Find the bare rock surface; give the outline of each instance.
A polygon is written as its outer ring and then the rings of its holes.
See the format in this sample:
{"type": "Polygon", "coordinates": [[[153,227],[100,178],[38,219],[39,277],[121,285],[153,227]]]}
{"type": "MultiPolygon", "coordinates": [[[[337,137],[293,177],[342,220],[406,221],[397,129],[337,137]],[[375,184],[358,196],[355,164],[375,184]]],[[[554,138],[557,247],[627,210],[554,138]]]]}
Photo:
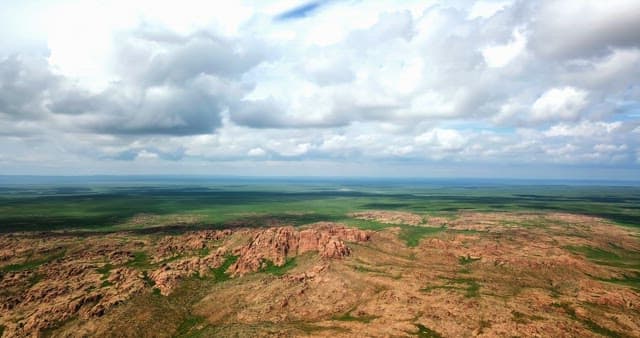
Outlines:
{"type": "Polygon", "coordinates": [[[236,227],[231,230],[205,230],[176,233],[135,234],[128,232],[84,236],[66,233],[17,233],[0,235],[0,322],[4,337],[72,337],[237,336],[390,337],[431,333],[446,337],[502,337],[515,335],[537,337],[599,337],[603,332],[611,336],[640,337],[640,293],[637,287],[640,235],[636,229],[618,226],[600,218],[566,213],[490,213],[464,212],[442,216],[422,216],[405,212],[373,211],[351,215],[391,225],[379,231],[367,231],[332,222],[320,222],[297,227],[283,225],[282,220],[267,223],[268,227],[236,227]],[[400,236],[406,228],[394,224],[444,226],[440,231],[420,236],[413,248],[400,236]]]}
{"type": "Polygon", "coordinates": [[[424,223],[424,218],[421,216],[413,213],[400,211],[384,211],[374,210],[372,211],[367,211],[351,213],[350,216],[359,219],[369,220],[387,224],[399,224],[418,225],[424,223]]]}
{"type": "Polygon", "coordinates": [[[158,262],[171,257],[177,255],[192,251],[206,249],[212,241],[219,241],[232,234],[232,230],[203,230],[201,231],[190,232],[179,236],[165,236],[159,240],[155,247],[153,261],[158,262]]]}
{"type": "Polygon", "coordinates": [[[154,281],[155,285],[163,295],[168,295],[179,283],[181,279],[191,276],[206,276],[211,269],[219,267],[224,262],[224,257],[227,253],[226,249],[220,247],[217,251],[204,257],[191,257],[164,264],[159,268],[150,273],[149,277],[154,281]]]}
{"type": "Polygon", "coordinates": [[[306,252],[317,251],[322,258],[342,258],[350,254],[350,250],[344,242],[363,242],[369,240],[370,234],[366,231],[348,228],[342,224],[337,224],[326,222],[311,224],[308,229],[298,230],[292,227],[284,227],[270,228],[257,231],[248,244],[237,250],[239,258],[228,270],[234,275],[242,275],[259,270],[264,267],[266,260],[270,261],[277,266],[283,265],[288,257],[296,256],[306,252]]]}

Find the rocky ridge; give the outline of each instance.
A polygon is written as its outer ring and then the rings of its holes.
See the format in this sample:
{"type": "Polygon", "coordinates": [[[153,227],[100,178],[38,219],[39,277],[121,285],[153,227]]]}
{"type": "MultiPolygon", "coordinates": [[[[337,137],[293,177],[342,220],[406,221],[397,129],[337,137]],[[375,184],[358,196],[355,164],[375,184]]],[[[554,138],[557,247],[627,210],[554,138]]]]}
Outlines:
{"type": "MultiPolygon", "coordinates": [[[[0,242],[10,243],[17,248],[17,252],[32,257],[54,257],[51,253],[60,255],[34,269],[14,268],[0,274],[0,323],[4,328],[4,335],[20,337],[37,335],[43,330],[73,318],[88,319],[102,316],[114,306],[122,303],[138,293],[155,288],[163,295],[169,295],[184,278],[195,275],[207,277],[213,269],[219,268],[230,256],[237,256],[237,261],[227,271],[230,275],[239,276],[260,270],[268,259],[277,266],[284,264],[287,258],[315,250],[323,259],[340,258],[349,255],[350,250],[345,241],[367,241],[370,235],[365,231],[347,228],[343,225],[328,223],[317,223],[303,230],[298,230],[290,226],[264,229],[210,230],[194,231],[175,236],[164,236],[155,241],[142,240],[121,241],[119,236],[112,235],[102,239],[87,239],[74,244],[70,237],[51,237],[45,240],[28,236],[0,235],[0,242]],[[248,233],[251,240],[247,243],[241,243],[230,249],[222,244],[235,233],[248,233]],[[149,253],[148,261],[136,262],[136,254],[142,250],[149,253]]],[[[1,252],[0,258],[6,262],[21,262],[6,249],[1,252]]]]}
{"type": "Polygon", "coordinates": [[[250,272],[258,271],[265,266],[267,260],[278,266],[283,265],[288,257],[296,256],[311,251],[317,251],[322,258],[340,258],[350,255],[350,249],[344,242],[364,242],[369,240],[370,234],[366,231],[348,228],[344,225],[325,222],[311,224],[308,229],[298,230],[292,227],[286,227],[270,228],[259,231],[252,237],[248,244],[235,251],[240,258],[229,268],[229,272],[235,276],[240,276],[250,272]]]}

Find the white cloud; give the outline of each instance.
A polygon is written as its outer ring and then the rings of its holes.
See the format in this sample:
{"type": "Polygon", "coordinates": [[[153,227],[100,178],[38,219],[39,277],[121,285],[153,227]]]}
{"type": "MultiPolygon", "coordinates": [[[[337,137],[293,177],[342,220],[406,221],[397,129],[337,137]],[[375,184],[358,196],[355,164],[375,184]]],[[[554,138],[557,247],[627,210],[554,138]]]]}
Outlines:
{"type": "Polygon", "coordinates": [[[620,121],[608,123],[606,122],[599,122],[583,121],[578,124],[569,124],[563,123],[551,126],[549,129],[544,132],[544,135],[550,137],[574,137],[578,138],[587,137],[594,137],[594,136],[610,134],[618,132],[622,125],[620,121]]]}
{"type": "Polygon", "coordinates": [[[570,143],[569,143],[560,147],[550,146],[545,147],[545,151],[547,154],[552,156],[556,158],[565,158],[569,159],[572,155],[574,155],[578,149],[578,147],[570,143]]]}
{"type": "Polygon", "coordinates": [[[294,140],[290,139],[285,141],[279,141],[273,140],[267,143],[267,148],[272,151],[282,156],[291,157],[303,155],[307,153],[311,148],[311,143],[298,143],[294,140]]]}
{"type": "Polygon", "coordinates": [[[601,86],[608,86],[627,85],[638,77],[640,70],[637,66],[640,62],[640,49],[615,49],[601,61],[592,64],[592,70],[588,69],[584,71],[583,76],[579,78],[582,82],[594,87],[601,86]]]}
{"type": "Polygon", "coordinates": [[[146,150],[139,151],[135,158],[137,160],[154,160],[159,158],[158,154],[151,152],[150,152],[146,150]]]}
{"type": "Polygon", "coordinates": [[[385,153],[389,154],[393,156],[397,156],[402,157],[412,153],[414,151],[414,147],[410,145],[399,146],[391,145],[393,146],[389,146],[385,149],[385,153]]]}
{"type": "Polygon", "coordinates": [[[596,0],[570,1],[552,0],[550,1],[542,1],[537,4],[536,20],[532,22],[531,28],[534,38],[532,47],[544,56],[558,58],[572,58],[589,57],[606,54],[611,47],[640,47],[640,38],[636,32],[640,31],[640,23],[637,19],[640,15],[640,6],[636,0],[618,0],[611,2],[596,0]]]}
{"type": "Polygon", "coordinates": [[[469,12],[468,17],[469,19],[482,18],[488,18],[492,16],[509,5],[510,5],[511,1],[476,1],[472,6],[469,12]]]}
{"type": "Polygon", "coordinates": [[[617,145],[611,144],[598,144],[593,147],[593,148],[596,152],[603,153],[610,153],[615,152],[624,151],[628,148],[626,144],[617,145]]]}
{"type": "Polygon", "coordinates": [[[587,106],[587,92],[583,90],[571,87],[565,87],[561,88],[552,88],[542,94],[534,103],[531,110],[531,117],[533,121],[573,120],[577,119],[581,110],[587,106]]]}
{"type": "Polygon", "coordinates": [[[319,148],[324,151],[339,151],[347,147],[350,140],[346,136],[342,135],[331,135],[327,136],[326,135],[319,148]]]}
{"type": "Polygon", "coordinates": [[[301,1],[242,1],[223,5],[203,0],[186,0],[178,4],[146,0],[133,2],[121,0],[111,2],[66,0],[27,10],[15,4],[0,4],[0,18],[11,12],[20,17],[0,22],[0,151],[4,162],[56,158],[62,163],[92,159],[97,163],[135,162],[143,172],[145,161],[180,163],[222,163],[259,162],[280,168],[282,160],[303,167],[312,162],[335,163],[375,161],[374,167],[405,159],[417,166],[427,163],[500,163],[615,164],[634,165],[640,148],[637,109],[640,98],[640,43],[636,29],[640,7],[637,1],[619,0],[612,4],[599,1],[452,1],[354,2],[326,1],[306,16],[279,21],[278,15],[300,5],[301,1]],[[33,42],[17,43],[28,35],[38,36],[33,42]],[[51,15],[33,14],[43,10],[51,15]]]}
{"type": "Polygon", "coordinates": [[[248,151],[247,154],[248,156],[255,157],[260,157],[265,155],[266,153],[267,152],[263,149],[259,147],[255,148],[253,148],[248,151]]]}
{"type": "Polygon", "coordinates": [[[426,132],[415,137],[415,143],[422,145],[427,145],[435,147],[435,148],[447,151],[452,151],[461,149],[467,141],[467,138],[460,132],[454,129],[448,129],[436,128],[427,132],[426,132]]]}
{"type": "Polygon", "coordinates": [[[503,67],[509,63],[523,51],[526,45],[526,39],[522,32],[521,33],[517,28],[513,33],[512,41],[504,45],[494,45],[483,48],[481,51],[486,63],[490,67],[503,67]]]}

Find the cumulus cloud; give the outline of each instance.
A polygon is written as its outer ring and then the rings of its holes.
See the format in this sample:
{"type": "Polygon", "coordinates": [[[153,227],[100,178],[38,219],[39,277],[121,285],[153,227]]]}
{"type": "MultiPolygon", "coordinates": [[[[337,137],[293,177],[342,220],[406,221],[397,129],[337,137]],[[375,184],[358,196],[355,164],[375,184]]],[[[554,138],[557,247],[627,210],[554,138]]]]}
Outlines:
{"type": "Polygon", "coordinates": [[[526,40],[523,34],[516,29],[513,33],[513,40],[504,45],[498,45],[488,46],[481,50],[485,60],[489,67],[502,67],[506,65],[519,55],[524,49],[526,44],[526,40]]]}
{"type": "Polygon", "coordinates": [[[253,148],[248,151],[247,154],[248,156],[257,157],[264,156],[266,153],[267,152],[263,149],[259,147],[255,148],[253,148]]]}
{"type": "Polygon", "coordinates": [[[121,38],[114,51],[114,80],[104,88],[98,91],[83,87],[72,78],[56,72],[45,58],[28,58],[12,55],[0,61],[0,81],[3,90],[0,99],[0,112],[15,118],[44,118],[58,114],[75,115],[72,124],[75,129],[108,134],[154,134],[177,135],[204,134],[212,132],[220,125],[222,111],[235,101],[239,101],[249,88],[239,78],[248,70],[263,60],[259,47],[247,47],[200,31],[188,36],[182,36],[161,32],[154,35],[148,28],[131,30],[117,35],[121,38]]]}
{"type": "Polygon", "coordinates": [[[98,161],[166,162],[311,161],[347,162],[374,161],[381,166],[398,160],[408,163],[533,163],[637,166],[640,87],[640,46],[638,21],[640,6],[635,0],[597,1],[407,1],[391,6],[383,2],[298,1],[242,2],[213,9],[209,3],[189,0],[180,7],[143,1],[133,5],[117,0],[108,8],[97,3],[51,2],[45,10],[58,16],[76,7],[83,9],[83,18],[35,20],[35,11],[23,18],[34,21],[29,30],[40,30],[33,42],[23,44],[26,26],[10,23],[0,34],[0,150],[4,162],[56,155],[71,162],[89,158],[98,161]]]}
{"type": "Polygon", "coordinates": [[[620,48],[640,48],[640,37],[636,32],[640,30],[640,24],[637,19],[640,14],[640,8],[635,0],[618,0],[611,2],[606,2],[595,0],[590,0],[575,2],[556,0],[534,3],[532,13],[535,17],[531,24],[532,36],[532,48],[543,55],[552,57],[565,58],[588,58],[609,53],[611,49],[620,48]]]}
{"type": "Polygon", "coordinates": [[[578,118],[580,112],[587,104],[587,92],[582,90],[571,87],[565,87],[563,88],[552,88],[542,94],[534,103],[531,110],[532,120],[537,121],[560,120],[574,120],[578,118]]]}
{"type": "Polygon", "coordinates": [[[421,144],[427,144],[446,151],[455,151],[461,149],[466,142],[466,138],[458,131],[453,129],[446,129],[436,128],[425,133],[418,135],[415,139],[416,143],[421,144]]]}
{"type": "Polygon", "coordinates": [[[555,137],[559,136],[570,137],[593,137],[599,135],[605,135],[616,134],[622,126],[622,122],[618,121],[609,123],[605,122],[599,122],[583,121],[578,124],[570,124],[562,123],[553,126],[544,132],[544,136],[555,137]]]}
{"type": "Polygon", "coordinates": [[[0,60],[0,113],[8,117],[19,120],[24,119],[31,119],[38,118],[46,108],[45,104],[57,87],[60,79],[51,73],[45,60],[41,58],[25,57],[15,54],[0,60]]]}

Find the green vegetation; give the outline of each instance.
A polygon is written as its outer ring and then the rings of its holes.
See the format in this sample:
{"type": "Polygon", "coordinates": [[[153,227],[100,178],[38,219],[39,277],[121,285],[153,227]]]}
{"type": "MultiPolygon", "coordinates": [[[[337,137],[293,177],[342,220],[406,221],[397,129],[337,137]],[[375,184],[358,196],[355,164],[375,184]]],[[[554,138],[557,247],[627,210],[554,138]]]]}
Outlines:
{"type": "Polygon", "coordinates": [[[413,324],[418,328],[418,332],[416,334],[417,337],[424,338],[441,338],[442,336],[437,332],[427,327],[422,324],[416,323],[418,324],[413,324]]]}
{"type": "Polygon", "coordinates": [[[612,252],[606,251],[602,249],[585,246],[582,247],[572,246],[567,248],[569,250],[575,253],[580,253],[584,255],[591,260],[604,262],[620,260],[620,256],[612,252]]]}
{"type": "Polygon", "coordinates": [[[459,257],[459,263],[462,265],[467,265],[476,261],[480,260],[482,258],[474,258],[469,255],[465,256],[467,257],[463,256],[459,257]]]}
{"type": "Polygon", "coordinates": [[[478,282],[473,279],[469,278],[442,278],[447,281],[444,285],[438,285],[430,286],[420,289],[420,291],[425,292],[429,292],[436,289],[440,289],[459,290],[465,291],[465,297],[469,298],[476,297],[480,295],[479,291],[481,286],[478,282]],[[460,284],[466,284],[466,287],[457,286],[460,284]]]}
{"type": "Polygon", "coordinates": [[[640,272],[636,272],[635,274],[623,275],[623,278],[599,279],[602,281],[617,284],[628,286],[639,291],[640,291],[640,272]]]}
{"type": "MultiPolygon", "coordinates": [[[[41,281],[44,277],[44,275],[38,273],[34,273],[28,280],[28,287],[30,287],[36,284],[41,281]]],[[[0,336],[1,338],[1,334],[0,336]]]]}
{"type": "Polygon", "coordinates": [[[543,319],[545,318],[535,315],[530,315],[519,312],[514,310],[513,312],[512,310],[512,317],[514,322],[522,324],[526,324],[532,321],[544,320],[543,319]]]}
{"type": "Polygon", "coordinates": [[[397,227],[401,229],[399,236],[409,247],[413,247],[417,246],[423,237],[439,233],[445,230],[447,228],[441,227],[415,226],[403,224],[392,224],[382,223],[370,220],[366,220],[350,218],[344,218],[336,220],[350,226],[359,228],[365,230],[372,230],[376,231],[393,227],[397,227]]]}
{"type": "Polygon", "coordinates": [[[197,319],[191,311],[194,304],[211,292],[216,283],[213,279],[192,277],[184,279],[168,296],[161,296],[159,288],[153,287],[151,293],[140,292],[127,302],[121,305],[121,310],[114,314],[115,318],[110,328],[112,332],[118,332],[122,336],[140,336],[140,332],[154,332],[173,333],[177,337],[199,337],[203,329],[197,319]]]}
{"type": "Polygon", "coordinates": [[[623,336],[619,333],[617,332],[601,326],[589,319],[584,319],[580,321],[588,328],[593,332],[601,335],[606,337],[617,338],[622,338],[623,336]]]}
{"type": "Polygon", "coordinates": [[[573,253],[583,255],[588,259],[598,264],[603,265],[621,268],[640,270],[640,253],[625,250],[612,246],[607,250],[586,246],[570,246],[565,248],[573,253]]]}
{"type": "Polygon", "coordinates": [[[413,226],[403,225],[400,234],[400,239],[406,242],[407,246],[412,247],[416,247],[419,243],[422,238],[426,236],[438,233],[446,229],[443,227],[431,227],[413,226]]]}
{"type": "Polygon", "coordinates": [[[180,324],[174,336],[174,337],[179,338],[198,337],[197,326],[201,325],[205,322],[205,318],[198,316],[196,316],[189,314],[180,324]]]}
{"type": "MultiPolygon", "coordinates": [[[[603,217],[624,225],[640,227],[640,187],[535,185],[469,185],[426,182],[316,182],[281,183],[255,182],[248,184],[231,184],[227,182],[202,182],[144,185],[134,183],[91,185],[79,183],[75,185],[55,186],[19,185],[0,187],[0,232],[69,229],[88,231],[104,231],[153,229],[157,231],[176,232],[196,228],[219,228],[240,223],[246,226],[262,226],[269,220],[276,220],[282,223],[299,225],[320,221],[341,221],[350,219],[346,215],[351,212],[374,209],[404,210],[425,215],[451,215],[459,210],[482,211],[538,211],[571,212],[603,217]]],[[[349,220],[352,225],[372,229],[381,229],[389,226],[374,222],[349,220]]],[[[521,226],[541,226],[536,219],[521,226]]]]}
{"type": "Polygon", "coordinates": [[[29,258],[25,261],[21,263],[11,264],[0,268],[0,273],[3,273],[17,271],[33,270],[44,264],[64,257],[67,250],[61,249],[47,255],[33,259],[29,258]]]}
{"type": "Polygon", "coordinates": [[[562,294],[560,290],[559,286],[555,285],[557,286],[552,286],[548,288],[551,296],[553,298],[559,298],[561,295],[562,294]]]}
{"type": "Polygon", "coordinates": [[[567,314],[571,318],[580,322],[593,332],[607,337],[616,338],[620,338],[624,336],[617,332],[611,330],[607,328],[601,326],[590,319],[586,318],[582,318],[578,317],[574,308],[570,304],[566,303],[553,303],[552,305],[556,307],[562,308],[567,314]]]}
{"type": "Polygon", "coordinates": [[[387,274],[387,272],[385,270],[381,269],[375,269],[361,265],[356,265],[353,269],[359,272],[372,273],[383,274],[387,274]]]}
{"type": "Polygon", "coordinates": [[[454,285],[448,284],[444,284],[446,285],[434,285],[425,287],[420,289],[421,292],[429,292],[433,290],[439,289],[452,290],[465,290],[462,288],[454,285]]]}
{"type": "Polygon", "coordinates": [[[563,303],[555,303],[555,302],[551,304],[555,307],[558,307],[564,310],[567,315],[573,319],[577,319],[577,315],[576,314],[575,309],[573,309],[569,303],[561,302],[563,303]]]}
{"type": "Polygon", "coordinates": [[[370,220],[366,220],[351,218],[344,218],[337,221],[347,224],[352,227],[356,227],[365,230],[372,230],[376,231],[399,225],[386,224],[370,220]]]}
{"type": "Polygon", "coordinates": [[[467,280],[468,286],[467,291],[466,289],[465,297],[471,298],[472,297],[478,297],[479,295],[479,293],[480,285],[476,282],[472,280],[467,280]]]}
{"type": "Polygon", "coordinates": [[[142,251],[138,251],[140,252],[134,252],[133,255],[133,259],[127,262],[126,265],[133,268],[140,269],[147,269],[151,267],[153,265],[151,265],[149,257],[147,253],[142,251]]]}
{"type": "MultiPolygon", "coordinates": [[[[483,231],[389,224],[351,218],[349,213],[377,209],[409,211],[423,216],[454,217],[458,211],[567,212],[599,216],[621,225],[640,228],[640,187],[509,185],[477,185],[418,183],[377,183],[353,182],[229,184],[225,183],[131,184],[126,182],[121,185],[69,186],[20,186],[0,187],[0,232],[69,230],[80,236],[125,230],[133,234],[165,235],[200,229],[217,229],[237,227],[258,227],[282,224],[297,226],[319,221],[343,222],[350,226],[374,231],[397,227],[399,239],[409,247],[416,247],[426,236],[460,233],[475,234],[483,231]]],[[[190,313],[196,303],[222,286],[235,284],[226,271],[239,258],[230,254],[219,267],[212,269],[210,275],[186,277],[170,295],[162,296],[147,273],[161,264],[184,256],[176,255],[162,262],[151,263],[150,254],[142,246],[124,266],[138,269],[151,292],[141,293],[121,307],[121,321],[113,321],[123,329],[148,327],[156,325],[178,337],[193,337],[216,331],[221,327],[207,326],[205,319],[190,313]]],[[[627,269],[627,273],[618,277],[600,281],[624,285],[640,291],[640,254],[611,244],[603,247],[577,246],[564,248],[575,254],[605,266],[627,269]]],[[[458,260],[460,270],[455,278],[447,278],[424,288],[423,293],[438,289],[449,290],[467,298],[480,297],[481,283],[490,283],[468,272],[475,271],[477,258],[461,256],[458,260]]],[[[44,255],[35,255],[15,264],[0,267],[0,272],[34,270],[41,265],[64,257],[65,251],[61,250],[44,255]]],[[[568,303],[555,303],[566,315],[597,334],[612,337],[623,335],[586,318],[578,317],[574,308],[568,303]]],[[[261,273],[281,276],[306,260],[290,258],[280,267],[267,260],[261,273]]],[[[352,309],[331,319],[338,321],[369,323],[375,320],[375,316],[360,316],[352,309]]],[[[106,264],[95,269],[101,276],[101,283],[91,287],[110,287],[108,278],[114,266],[106,264]]],[[[417,317],[409,322],[415,324],[418,337],[440,337],[439,333],[419,323],[417,317]]],[[[543,217],[503,225],[536,228],[545,227],[543,217]]],[[[511,314],[514,322],[525,323],[544,318],[515,311],[511,314]]],[[[377,266],[361,263],[352,266],[356,271],[384,274],[377,266]]],[[[300,322],[294,332],[334,329],[300,322]]],[[[205,248],[185,253],[204,257],[216,249],[205,248]]],[[[551,293],[560,299],[561,292],[568,288],[557,286],[550,287],[551,293]]],[[[38,283],[42,276],[34,272],[29,279],[30,286],[38,283]]],[[[487,321],[479,321],[480,329],[491,324],[487,321]]],[[[556,221],[555,226],[576,226],[556,221]]]]}
{"type": "Polygon", "coordinates": [[[111,269],[113,269],[113,265],[109,263],[108,263],[103,266],[99,268],[96,269],[97,272],[103,275],[101,277],[102,280],[106,280],[109,277],[111,269]]]}
{"type": "Polygon", "coordinates": [[[111,269],[113,269],[113,265],[109,263],[107,263],[101,267],[96,269],[97,272],[104,275],[108,275],[109,274],[111,269]]]}
{"type": "Polygon", "coordinates": [[[229,254],[229,255],[225,256],[225,260],[221,266],[212,270],[213,280],[216,282],[222,282],[227,280],[231,278],[230,277],[226,272],[227,269],[238,260],[238,256],[234,256],[229,254]]]}
{"type": "Polygon", "coordinates": [[[332,320],[343,321],[354,321],[364,323],[368,323],[377,318],[379,318],[378,316],[368,315],[363,316],[359,316],[357,317],[352,315],[352,313],[355,309],[355,307],[345,313],[341,315],[334,316],[333,315],[332,320]]]}
{"type": "Polygon", "coordinates": [[[268,260],[265,261],[265,268],[264,268],[260,271],[278,276],[281,276],[296,266],[296,258],[294,257],[286,260],[286,261],[283,265],[279,266],[275,265],[272,261],[268,260]]]}
{"type": "Polygon", "coordinates": [[[155,281],[151,278],[148,276],[148,272],[146,270],[141,274],[143,274],[142,278],[143,280],[147,285],[152,287],[155,286],[155,281]]]}
{"type": "Polygon", "coordinates": [[[243,337],[266,336],[279,336],[292,337],[313,335],[323,331],[339,333],[351,333],[349,329],[336,326],[317,325],[312,323],[301,321],[280,322],[262,321],[255,323],[245,323],[241,324],[229,323],[222,323],[215,325],[198,325],[196,329],[192,329],[191,332],[183,337],[243,337]]]}
{"type": "Polygon", "coordinates": [[[49,327],[44,329],[40,331],[38,336],[41,337],[49,337],[53,336],[53,332],[58,328],[62,327],[67,324],[75,320],[77,320],[78,316],[72,316],[64,320],[59,320],[54,322],[49,327]]]}
{"type": "Polygon", "coordinates": [[[348,329],[337,326],[332,327],[324,326],[317,325],[306,322],[301,321],[299,322],[294,322],[292,326],[297,329],[301,331],[306,335],[309,335],[313,333],[330,330],[336,332],[347,333],[351,331],[348,329]]]}
{"type": "Polygon", "coordinates": [[[200,257],[204,257],[210,254],[210,249],[207,247],[201,248],[203,249],[198,250],[197,255],[200,257]]]}

